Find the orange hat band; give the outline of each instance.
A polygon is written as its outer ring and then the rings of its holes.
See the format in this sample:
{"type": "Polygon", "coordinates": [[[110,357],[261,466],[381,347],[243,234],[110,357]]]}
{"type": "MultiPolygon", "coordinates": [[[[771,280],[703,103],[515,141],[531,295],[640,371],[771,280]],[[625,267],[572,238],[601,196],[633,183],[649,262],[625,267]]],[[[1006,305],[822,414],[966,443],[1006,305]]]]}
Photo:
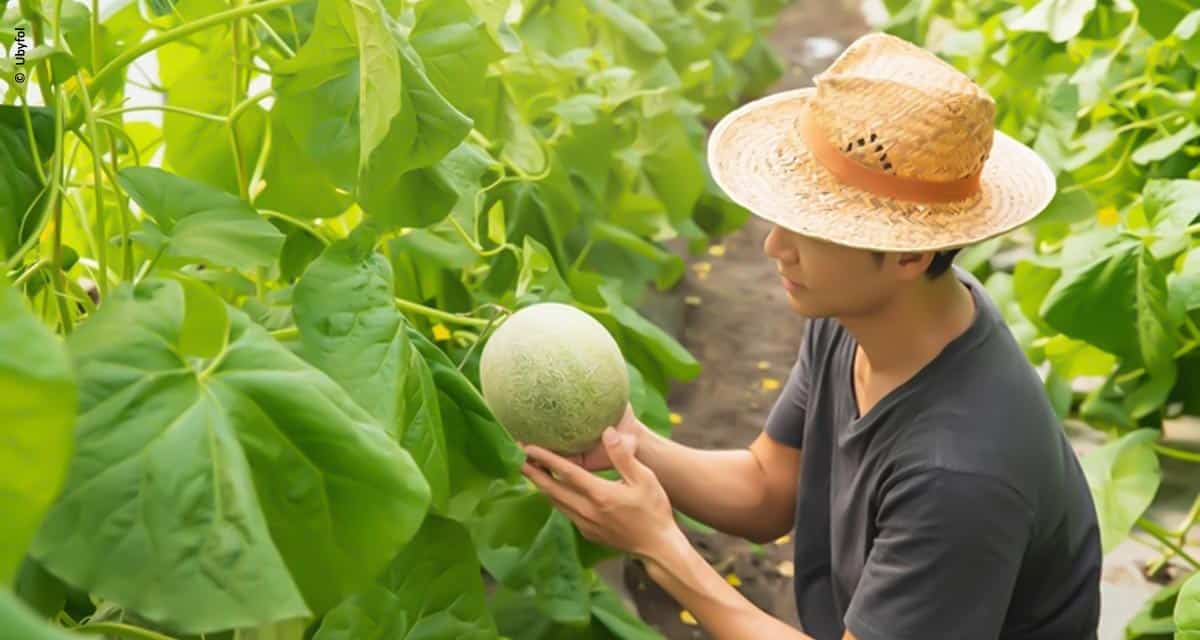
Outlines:
{"type": "Polygon", "coordinates": [[[893,199],[930,203],[954,202],[968,198],[980,190],[981,169],[966,177],[949,181],[930,181],[896,175],[860,163],[832,145],[812,116],[810,109],[804,108],[797,120],[797,131],[814,158],[837,178],[843,184],[893,199]]]}

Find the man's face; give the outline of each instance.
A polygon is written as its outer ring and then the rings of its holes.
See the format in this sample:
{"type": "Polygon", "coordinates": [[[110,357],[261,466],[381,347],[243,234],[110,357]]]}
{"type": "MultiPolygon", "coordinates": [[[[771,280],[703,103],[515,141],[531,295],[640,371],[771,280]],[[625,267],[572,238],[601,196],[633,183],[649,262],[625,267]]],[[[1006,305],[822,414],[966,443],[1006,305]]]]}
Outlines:
{"type": "Polygon", "coordinates": [[[803,235],[775,225],[764,241],[764,253],[774,260],[777,271],[797,286],[789,288],[780,278],[778,284],[787,291],[790,306],[798,313],[810,318],[835,316],[846,317],[869,315],[884,306],[900,291],[922,273],[929,260],[920,254],[885,254],[882,266],[870,251],[836,244],[813,237],[803,235]]]}

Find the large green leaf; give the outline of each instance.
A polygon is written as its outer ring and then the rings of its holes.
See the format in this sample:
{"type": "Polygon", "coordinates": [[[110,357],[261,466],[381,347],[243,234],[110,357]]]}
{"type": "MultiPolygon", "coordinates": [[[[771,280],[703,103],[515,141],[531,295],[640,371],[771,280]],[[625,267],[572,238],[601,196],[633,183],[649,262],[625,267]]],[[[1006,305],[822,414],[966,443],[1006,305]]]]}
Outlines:
{"type": "Polygon", "coordinates": [[[1125,634],[1126,640],[1171,640],[1176,630],[1174,614],[1179,592],[1187,580],[1178,580],[1163,587],[1148,600],[1126,626],[1125,634]]]}
{"type": "Polygon", "coordinates": [[[1136,296],[1138,267],[1141,244],[1133,242],[1123,242],[1108,249],[1100,258],[1081,268],[1063,274],[1046,295],[1039,314],[1049,325],[1071,337],[1086,341],[1112,354],[1125,357],[1136,357],[1140,351],[1137,332],[1130,329],[1137,325],[1138,312],[1133,302],[1136,296]]]}
{"type": "Polygon", "coordinates": [[[489,107],[484,89],[488,65],[502,57],[503,52],[488,32],[484,20],[473,10],[466,0],[438,0],[419,3],[416,8],[415,21],[410,38],[411,43],[423,62],[428,79],[436,89],[461,112],[473,118],[489,107]]]}
{"type": "Polygon", "coordinates": [[[435,385],[427,365],[406,334],[407,323],[395,307],[391,267],[386,258],[374,250],[376,233],[362,226],[348,238],[332,245],[309,267],[295,287],[293,313],[300,331],[301,355],[340,384],[358,404],[369,411],[415,457],[432,489],[433,505],[444,511],[449,491],[447,450],[435,385]]]}
{"type": "Polygon", "coordinates": [[[66,352],[58,338],[27,309],[20,294],[0,279],[0,399],[0,466],[4,471],[0,478],[0,511],[6,514],[6,523],[0,534],[0,585],[12,584],[27,547],[37,531],[43,516],[63,485],[72,451],[72,430],[78,398],[74,378],[66,352]]]}
{"type": "Polygon", "coordinates": [[[1168,310],[1168,294],[1166,278],[1149,251],[1143,247],[1139,255],[1136,292],[1137,334],[1142,360],[1148,372],[1154,375],[1174,374],[1174,352],[1178,345],[1179,339],[1168,310]]]}
{"type": "Polygon", "coordinates": [[[87,636],[70,633],[56,626],[52,626],[42,619],[19,600],[5,587],[0,587],[0,628],[4,629],[6,637],[23,640],[78,640],[87,636]]]}
{"type": "Polygon", "coordinates": [[[313,33],[295,57],[275,66],[285,77],[279,82],[277,110],[300,147],[326,170],[338,187],[354,193],[363,210],[392,226],[424,226],[445,216],[457,197],[445,177],[425,170],[443,158],[465,138],[472,121],[444,98],[432,84],[415,49],[391,28],[386,11],[377,0],[356,0],[349,9],[340,0],[321,0],[313,33]]]}
{"type": "Polygon", "coordinates": [[[1127,536],[1131,528],[1153,500],[1161,480],[1161,473],[1153,444],[1160,432],[1153,429],[1141,429],[1131,432],[1083,457],[1082,462],[1099,519],[1103,551],[1108,553],[1127,536]]]}
{"type": "Polygon", "coordinates": [[[195,633],[259,625],[323,612],[367,584],[418,528],[430,501],[430,489],[410,455],[388,437],[382,426],[348,397],[336,383],[279,344],[241,312],[231,308],[228,347],[214,359],[183,359],[178,350],[186,303],[180,284],[171,280],[152,280],[115,289],[100,310],[71,336],[68,343],[80,380],[81,398],[76,453],[63,494],[50,512],[32,550],[35,558],[69,582],[180,632],[195,633]]]}
{"type": "Polygon", "coordinates": [[[282,247],[285,236],[262,217],[250,206],[235,196],[190,179],[170,174],[155,166],[123,168],[117,176],[120,184],[151,218],[144,221],[138,239],[151,248],[173,256],[244,269],[273,264],[282,247]]]}
{"type": "Polygon", "coordinates": [[[459,521],[469,518],[493,481],[499,478],[514,478],[525,459],[524,453],[490,411],[477,388],[438,346],[409,325],[406,329],[409,338],[429,366],[437,391],[449,459],[451,503],[447,515],[459,521]]]}
{"type": "Polygon", "coordinates": [[[284,122],[280,110],[272,110],[270,117],[271,147],[263,173],[265,187],[254,201],[256,207],[280,211],[299,218],[332,218],[343,212],[353,200],[347,193],[339,191],[336,184],[317,161],[304,152],[284,122]]]}
{"type": "Polygon", "coordinates": [[[560,512],[552,507],[547,499],[524,482],[506,487],[499,484],[480,508],[477,518],[468,524],[482,564],[496,579],[509,588],[517,589],[532,588],[536,606],[555,621],[570,624],[584,624],[590,616],[590,599],[580,563],[573,524],[560,512]]]}
{"type": "Polygon", "coordinates": [[[1179,593],[1174,614],[1177,630],[1175,640],[1200,640],[1200,572],[1192,576],[1183,586],[1179,593]]]}
{"type": "Polygon", "coordinates": [[[326,616],[314,640],[436,640],[453,638],[457,640],[484,640],[497,638],[498,634],[486,603],[479,562],[474,552],[472,541],[466,529],[456,521],[429,516],[416,536],[392,562],[375,585],[345,601],[326,616]]]}
{"type": "Polygon", "coordinates": [[[12,255],[41,229],[44,181],[40,177],[36,166],[45,164],[54,152],[54,111],[44,107],[30,107],[28,111],[39,156],[35,159],[25,127],[25,109],[9,105],[0,105],[0,164],[4,169],[0,174],[0,259],[12,255]]]}
{"type": "Polygon", "coordinates": [[[1144,28],[1156,39],[1163,39],[1168,37],[1182,19],[1193,10],[1200,8],[1200,4],[1193,0],[1174,0],[1166,2],[1159,0],[1132,0],[1138,9],[1138,22],[1144,28]]]}

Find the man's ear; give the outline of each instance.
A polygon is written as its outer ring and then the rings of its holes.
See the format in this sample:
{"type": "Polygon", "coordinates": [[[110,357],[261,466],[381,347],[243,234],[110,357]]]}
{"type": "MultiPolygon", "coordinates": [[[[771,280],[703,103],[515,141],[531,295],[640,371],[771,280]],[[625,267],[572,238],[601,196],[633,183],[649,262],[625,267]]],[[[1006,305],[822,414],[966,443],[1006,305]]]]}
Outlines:
{"type": "Polygon", "coordinates": [[[897,266],[900,272],[900,277],[907,279],[914,280],[922,276],[934,258],[936,254],[935,252],[905,252],[897,254],[897,266]]]}

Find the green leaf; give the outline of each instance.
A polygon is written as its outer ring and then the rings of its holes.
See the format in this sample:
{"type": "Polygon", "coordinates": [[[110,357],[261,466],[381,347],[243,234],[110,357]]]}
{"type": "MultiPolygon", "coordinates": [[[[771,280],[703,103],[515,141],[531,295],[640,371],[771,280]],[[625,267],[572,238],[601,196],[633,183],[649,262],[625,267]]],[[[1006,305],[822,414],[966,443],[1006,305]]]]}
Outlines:
{"type": "Polygon", "coordinates": [[[433,505],[439,510],[445,510],[449,489],[447,447],[433,379],[424,360],[412,345],[406,333],[408,325],[394,304],[392,270],[385,256],[373,250],[377,236],[369,228],[360,227],[348,238],[332,244],[306,271],[295,287],[293,314],[300,332],[300,355],[334,379],[362,407],[375,417],[395,440],[404,445],[418,463],[431,488],[433,505]]]}
{"type": "Polygon", "coordinates": [[[27,607],[6,588],[0,588],[0,625],[10,637],[25,640],[76,640],[87,637],[68,632],[43,620],[34,612],[27,607]]]}
{"type": "Polygon", "coordinates": [[[1177,0],[1169,2],[1164,2],[1160,0],[1131,0],[1138,9],[1138,23],[1156,39],[1161,40],[1167,38],[1183,18],[1192,10],[1200,7],[1196,0],[1177,0]]]}
{"type": "Polygon", "coordinates": [[[1149,179],[1143,189],[1143,209],[1148,224],[1161,236],[1179,234],[1200,215],[1200,181],[1192,180],[1173,180],[1149,179]]]}
{"type": "Polygon", "coordinates": [[[1136,616],[1126,625],[1125,634],[1126,638],[1144,640],[1156,640],[1153,636],[1165,636],[1164,640],[1173,639],[1176,628],[1173,614],[1179,593],[1187,579],[1181,579],[1159,589],[1142,607],[1136,616]]]}
{"type": "Polygon", "coordinates": [[[503,52],[487,31],[487,25],[466,0],[441,0],[434,2],[423,2],[416,6],[415,23],[409,39],[423,63],[429,80],[439,93],[464,114],[474,118],[490,107],[485,92],[485,80],[489,65],[501,57],[503,52]]]}
{"type": "Polygon", "coordinates": [[[1121,357],[1137,357],[1139,353],[1138,334],[1129,329],[1137,324],[1138,312],[1133,302],[1136,296],[1138,267],[1141,248],[1140,243],[1125,241],[1106,250],[1100,258],[1074,271],[1064,273],[1047,294],[1038,313],[1049,325],[1069,336],[1089,343],[1105,351],[1121,357]]]}
{"type": "Polygon", "coordinates": [[[145,244],[168,255],[243,269],[272,265],[281,249],[285,237],[274,226],[259,216],[256,210],[235,196],[190,179],[168,173],[159,168],[146,166],[121,169],[117,178],[121,185],[153,220],[143,220],[144,235],[140,238],[145,244]]]}
{"type": "Polygon", "coordinates": [[[1165,276],[1159,268],[1149,250],[1143,247],[1139,255],[1136,292],[1137,332],[1141,356],[1146,369],[1153,375],[1171,374],[1171,382],[1174,382],[1174,351],[1178,348],[1179,339],[1167,307],[1167,285],[1165,276]]]}
{"type": "Polygon", "coordinates": [[[365,638],[381,640],[453,639],[460,640],[490,640],[498,637],[494,622],[487,608],[480,566],[467,530],[456,521],[429,516],[416,536],[391,563],[375,585],[345,601],[327,615],[313,640],[359,640],[365,638]]]}
{"type": "Polygon", "coordinates": [[[185,360],[178,352],[186,302],[181,285],[173,280],[151,280],[114,289],[99,311],[69,337],[68,346],[78,372],[81,396],[75,455],[64,492],[50,512],[31,550],[35,558],[69,583],[187,634],[259,625],[323,612],[371,581],[399,547],[414,536],[430,502],[430,489],[410,456],[330,379],[279,344],[238,310],[232,309],[227,349],[212,360],[185,360]]]}
{"type": "Polygon", "coordinates": [[[1178,131],[1169,135],[1156,137],[1141,145],[1133,152],[1132,159],[1135,164],[1143,165],[1163,160],[1180,150],[1186,144],[1200,135],[1200,126],[1193,122],[1189,122],[1178,131]]]}
{"type": "Polygon", "coordinates": [[[1112,372],[1117,360],[1114,356],[1082,341],[1072,339],[1063,335],[1055,335],[1046,342],[1043,348],[1043,352],[1056,371],[1067,379],[1083,376],[1105,376],[1112,372]]]}
{"type": "Polygon", "coordinates": [[[37,166],[46,164],[54,151],[54,111],[44,107],[30,107],[28,111],[37,145],[38,156],[36,160],[25,128],[25,109],[9,105],[0,105],[0,163],[5,169],[0,175],[0,258],[12,257],[26,242],[35,241],[44,221],[43,200],[45,184],[39,177],[37,166]]]}
{"type": "Polygon", "coordinates": [[[648,320],[622,300],[617,292],[617,283],[607,282],[599,286],[599,292],[608,306],[608,311],[633,340],[640,342],[658,361],[669,375],[678,380],[687,381],[699,374],[701,367],[692,354],[672,336],[648,320]]]}
{"type": "Polygon", "coordinates": [[[601,16],[616,30],[627,38],[633,44],[644,52],[653,55],[662,55],[667,53],[667,47],[654,31],[637,17],[620,5],[610,0],[585,0],[589,9],[601,16]]]}
{"type": "Polygon", "coordinates": [[[458,368],[441,349],[420,332],[410,326],[405,329],[408,336],[428,365],[437,390],[449,457],[451,503],[448,516],[459,521],[469,517],[491,482],[496,478],[513,478],[525,460],[524,453],[490,411],[478,389],[458,368]]]}
{"type": "Polygon", "coordinates": [[[1054,42],[1066,42],[1075,36],[1082,30],[1087,18],[1096,7],[1096,0],[1042,0],[1021,17],[1009,25],[1012,30],[1046,32],[1054,42]]]}
{"type": "Polygon", "coordinates": [[[494,493],[481,506],[476,519],[469,524],[482,564],[499,582],[512,589],[534,588],[536,606],[555,621],[570,624],[585,624],[590,617],[589,597],[578,555],[574,527],[560,511],[553,509],[544,495],[529,489],[528,483],[522,483],[494,493]]]}
{"type": "Polygon", "coordinates": [[[0,405],[0,466],[5,471],[0,477],[0,511],[6,514],[6,523],[0,536],[0,584],[12,584],[27,548],[34,537],[46,512],[64,484],[68,463],[73,451],[72,434],[78,397],[74,376],[66,353],[59,339],[27,309],[23,297],[0,278],[0,397],[5,399],[0,405]]]}
{"type": "Polygon", "coordinates": [[[597,577],[592,580],[591,601],[593,617],[618,639],[625,640],[663,640],[663,636],[632,612],[628,610],[613,590],[597,577]]]}
{"type": "Polygon", "coordinates": [[[61,580],[47,571],[43,565],[26,554],[23,559],[13,588],[16,595],[45,619],[53,618],[63,608],[66,601],[68,588],[61,580]]]}
{"type": "Polygon", "coordinates": [[[1107,554],[1128,535],[1130,530],[1152,501],[1161,481],[1161,472],[1153,444],[1160,432],[1153,429],[1138,429],[1082,457],[1082,463],[1099,517],[1103,552],[1107,554]]]}
{"type": "Polygon", "coordinates": [[[506,239],[506,230],[503,201],[497,201],[489,210],[487,214],[487,238],[497,245],[503,244],[506,239]]]}
{"type": "Polygon", "coordinates": [[[309,156],[299,144],[286,125],[281,110],[272,110],[270,114],[271,147],[263,173],[265,187],[253,202],[257,208],[279,211],[298,218],[307,219],[336,217],[347,209],[353,200],[348,193],[338,190],[337,184],[315,159],[309,156]]]}
{"type": "Polygon", "coordinates": [[[1175,636],[1176,640],[1200,640],[1200,572],[1191,576],[1180,590],[1176,604],[1174,615],[1177,632],[1175,636]]]}
{"type": "Polygon", "coordinates": [[[184,295],[184,318],[180,329],[179,348],[181,355],[214,358],[226,348],[230,322],[225,303],[206,283],[178,273],[171,272],[166,275],[182,284],[184,295]]]}

